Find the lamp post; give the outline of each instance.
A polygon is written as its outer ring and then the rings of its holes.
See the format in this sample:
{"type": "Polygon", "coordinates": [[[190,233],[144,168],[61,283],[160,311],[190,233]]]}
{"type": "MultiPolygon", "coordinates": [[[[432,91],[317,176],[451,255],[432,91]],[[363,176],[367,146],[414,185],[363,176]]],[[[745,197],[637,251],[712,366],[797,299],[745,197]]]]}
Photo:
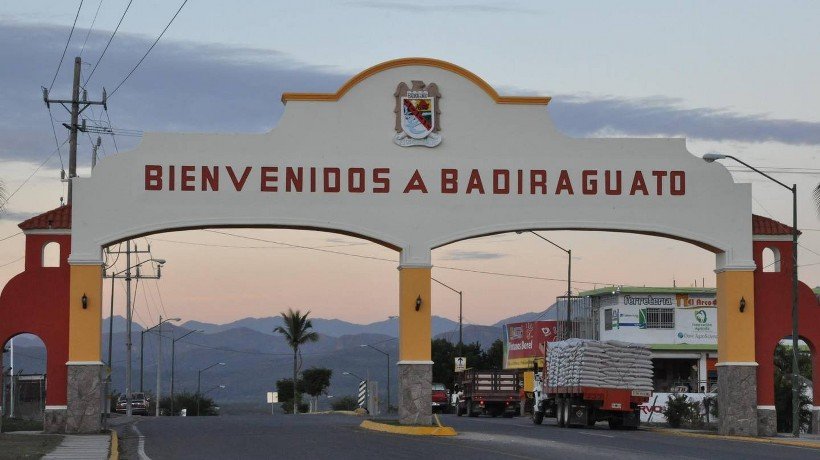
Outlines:
{"type": "Polygon", "coordinates": [[[387,395],[386,414],[389,414],[390,408],[390,398],[391,394],[390,377],[390,357],[388,353],[373,346],[369,344],[363,344],[359,347],[368,347],[372,349],[385,355],[387,363],[387,395]]]}
{"type": "Polygon", "coordinates": [[[792,235],[792,322],[792,411],[793,437],[799,437],[800,423],[799,358],[798,344],[799,340],[799,330],[798,326],[799,320],[798,289],[798,237],[799,233],[797,227],[797,185],[793,183],[791,187],[733,156],[712,152],[703,155],[703,159],[709,163],[723,159],[731,159],[790,191],[792,195],[793,216],[792,235]]]}
{"type": "MultiPolygon", "coordinates": [[[[126,241],[126,268],[118,272],[108,275],[103,271],[103,278],[112,277],[112,284],[114,278],[123,278],[126,282],[126,415],[131,417],[132,413],[131,383],[132,367],[131,359],[132,355],[132,333],[131,329],[132,323],[131,292],[132,269],[137,268],[136,279],[142,278],[161,279],[161,267],[167,262],[164,259],[150,258],[131,266],[131,254],[150,253],[150,244],[148,251],[141,251],[135,246],[134,251],[131,250],[131,240],[126,241]],[[139,266],[148,262],[153,262],[157,263],[157,274],[153,276],[140,275],[139,266]]],[[[111,358],[111,338],[113,334],[113,295],[112,293],[111,313],[109,320],[109,344],[108,365],[110,370],[112,365],[111,358]]],[[[111,373],[109,371],[107,386],[110,393],[110,385],[111,373]]]]}
{"type": "Polygon", "coordinates": [[[181,320],[180,318],[171,318],[163,320],[160,314],[158,324],[149,329],[158,328],[158,347],[156,369],[157,367],[156,384],[156,391],[155,416],[159,417],[160,413],[161,387],[162,346],[162,324],[172,321],[177,322],[181,320]]]}
{"type": "Polygon", "coordinates": [[[456,289],[434,278],[431,278],[432,280],[459,295],[459,335],[458,350],[459,356],[462,356],[463,340],[463,292],[456,289]]]}
{"type": "Polygon", "coordinates": [[[173,416],[175,412],[174,409],[175,403],[174,399],[175,367],[175,343],[193,333],[201,333],[205,331],[199,330],[192,330],[178,338],[172,338],[172,345],[171,378],[171,387],[170,391],[171,407],[171,415],[173,416]]]}
{"type": "MultiPolygon", "coordinates": [[[[572,253],[571,249],[566,249],[532,230],[528,230],[526,231],[549,243],[559,249],[567,253],[568,257],[568,262],[567,297],[567,312],[566,317],[567,327],[571,328],[571,277],[571,267],[572,253]]],[[[525,231],[517,231],[516,234],[521,234],[525,231]]],[[[566,339],[570,337],[562,337],[566,339]]]]}
{"type": "Polygon", "coordinates": [[[227,365],[223,362],[219,362],[211,365],[205,368],[198,370],[197,389],[197,411],[196,415],[199,416],[200,414],[201,382],[201,374],[206,371],[216,366],[223,366],[227,365]]]}

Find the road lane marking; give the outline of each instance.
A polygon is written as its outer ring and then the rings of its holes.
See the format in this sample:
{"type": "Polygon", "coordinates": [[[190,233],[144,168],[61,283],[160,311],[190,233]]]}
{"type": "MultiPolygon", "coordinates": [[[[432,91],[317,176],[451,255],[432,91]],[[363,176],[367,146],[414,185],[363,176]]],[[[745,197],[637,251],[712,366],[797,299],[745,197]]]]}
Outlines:
{"type": "Polygon", "coordinates": [[[617,436],[591,432],[583,431],[577,431],[576,433],[578,434],[590,436],[596,436],[610,438],[614,438],[617,436]]]}
{"type": "Polygon", "coordinates": [[[152,460],[147,455],[145,451],[145,444],[144,437],[140,431],[135,424],[131,426],[138,437],[138,444],[137,453],[140,459],[141,460],[152,460]]]}

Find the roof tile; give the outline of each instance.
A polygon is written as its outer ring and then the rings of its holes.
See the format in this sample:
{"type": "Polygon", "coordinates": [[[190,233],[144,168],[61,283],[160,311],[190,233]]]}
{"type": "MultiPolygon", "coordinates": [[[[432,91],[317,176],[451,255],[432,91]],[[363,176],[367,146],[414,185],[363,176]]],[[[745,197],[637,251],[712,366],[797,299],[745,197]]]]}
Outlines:
{"type": "Polygon", "coordinates": [[[17,226],[23,230],[48,229],[71,229],[71,205],[65,205],[25,220],[17,226]]]}

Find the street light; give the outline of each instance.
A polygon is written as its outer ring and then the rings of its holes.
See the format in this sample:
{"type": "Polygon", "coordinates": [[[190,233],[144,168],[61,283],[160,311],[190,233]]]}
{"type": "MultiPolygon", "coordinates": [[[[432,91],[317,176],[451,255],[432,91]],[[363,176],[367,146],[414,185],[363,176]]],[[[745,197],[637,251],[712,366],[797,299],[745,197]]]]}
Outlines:
{"type": "Polygon", "coordinates": [[[459,356],[462,356],[463,340],[463,315],[462,317],[463,309],[463,292],[458,290],[434,278],[431,278],[432,280],[459,295],[459,342],[458,344],[459,356]]]}
{"type": "Polygon", "coordinates": [[[171,389],[170,393],[171,399],[171,415],[174,416],[174,407],[175,403],[174,398],[174,394],[175,385],[174,387],[175,377],[175,343],[193,333],[203,333],[203,330],[192,330],[178,338],[172,338],[172,358],[171,381],[171,389]]]}
{"type": "Polygon", "coordinates": [[[359,347],[368,347],[372,349],[385,355],[387,362],[387,395],[386,414],[389,414],[390,410],[390,397],[391,393],[390,380],[390,357],[388,353],[373,346],[369,344],[363,344],[359,347]]]}
{"type": "Polygon", "coordinates": [[[211,365],[205,368],[198,370],[197,391],[197,416],[201,415],[200,414],[201,382],[201,374],[206,371],[216,366],[223,366],[227,365],[223,362],[219,362],[211,365]]]}
{"type": "Polygon", "coordinates": [[[163,320],[160,314],[158,324],[147,330],[146,332],[157,327],[158,331],[158,351],[157,358],[156,393],[155,416],[159,417],[160,413],[161,385],[162,346],[162,332],[161,328],[164,323],[172,321],[178,322],[182,320],[179,318],[171,318],[163,320]]]}
{"type": "MultiPolygon", "coordinates": [[[[143,387],[144,367],[144,335],[160,325],[158,324],[150,328],[140,331],[141,334],[140,339],[140,392],[144,391],[143,387]]],[[[162,322],[175,321],[180,321],[180,318],[172,318],[168,319],[162,322]]]]}
{"type": "Polygon", "coordinates": [[[709,163],[724,159],[731,159],[787,189],[792,193],[793,216],[792,235],[792,256],[793,261],[792,268],[792,348],[792,411],[793,437],[799,437],[800,423],[800,406],[798,350],[799,333],[798,322],[799,315],[798,294],[798,237],[799,233],[797,227],[797,185],[793,183],[791,187],[733,156],[721,154],[716,152],[711,152],[703,155],[702,159],[709,163]]]}
{"type": "MultiPolygon", "coordinates": [[[[568,257],[567,301],[567,313],[566,317],[567,327],[571,328],[571,267],[572,253],[571,249],[566,249],[532,230],[528,230],[526,231],[549,243],[559,249],[567,253],[568,257]]],[[[523,234],[525,231],[516,231],[517,234],[523,234]]],[[[570,337],[562,337],[566,339],[570,337]]]]}

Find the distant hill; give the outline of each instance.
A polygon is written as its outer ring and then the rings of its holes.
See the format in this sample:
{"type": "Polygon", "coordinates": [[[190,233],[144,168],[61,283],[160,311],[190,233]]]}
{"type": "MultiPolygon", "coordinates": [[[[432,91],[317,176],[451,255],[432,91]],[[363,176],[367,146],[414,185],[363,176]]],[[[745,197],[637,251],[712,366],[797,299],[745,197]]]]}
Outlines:
{"type": "MultiPolygon", "coordinates": [[[[391,318],[381,321],[368,324],[358,324],[336,319],[311,318],[314,330],[323,335],[338,337],[345,335],[366,334],[380,334],[398,338],[398,318],[391,318]]],[[[248,317],[229,323],[221,325],[196,321],[190,321],[183,323],[181,327],[202,330],[209,334],[240,328],[248,328],[266,334],[273,334],[274,328],[282,324],[280,316],[257,318],[248,317]]],[[[437,316],[432,316],[432,330],[434,335],[450,330],[457,326],[457,322],[437,316]]]]}
{"type": "Polygon", "coordinates": [[[547,321],[552,320],[557,320],[557,303],[553,303],[550,307],[540,312],[531,312],[518,315],[500,320],[493,326],[502,326],[505,324],[541,320],[547,321]]]}
{"type": "MultiPolygon", "coordinates": [[[[487,349],[496,339],[502,339],[502,330],[500,326],[483,326],[470,324],[463,326],[463,342],[467,344],[477,342],[479,342],[482,348],[487,349]]],[[[436,339],[443,338],[453,343],[458,343],[458,328],[433,336],[436,339]]]]}

